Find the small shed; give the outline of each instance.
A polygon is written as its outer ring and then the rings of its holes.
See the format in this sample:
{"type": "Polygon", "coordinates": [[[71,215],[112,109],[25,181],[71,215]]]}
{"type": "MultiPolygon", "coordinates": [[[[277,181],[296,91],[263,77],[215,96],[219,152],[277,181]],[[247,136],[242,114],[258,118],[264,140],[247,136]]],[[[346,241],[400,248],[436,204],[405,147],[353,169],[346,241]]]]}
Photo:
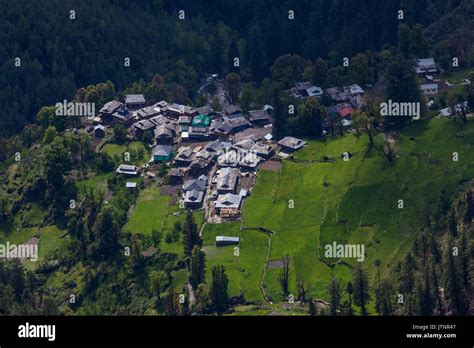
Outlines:
{"type": "Polygon", "coordinates": [[[216,236],[216,238],[215,242],[216,246],[222,246],[239,244],[240,240],[240,237],[224,236],[216,236]]]}

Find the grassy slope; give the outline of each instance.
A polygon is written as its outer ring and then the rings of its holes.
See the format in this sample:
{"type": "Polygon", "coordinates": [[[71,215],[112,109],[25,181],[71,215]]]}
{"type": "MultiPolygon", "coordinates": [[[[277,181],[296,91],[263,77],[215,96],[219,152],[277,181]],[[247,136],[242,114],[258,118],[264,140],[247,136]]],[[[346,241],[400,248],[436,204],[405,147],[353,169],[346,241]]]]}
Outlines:
{"type": "MultiPolygon", "coordinates": [[[[176,222],[184,223],[186,216],[184,211],[177,206],[170,204],[171,196],[167,195],[160,195],[160,189],[157,187],[148,187],[140,192],[140,195],[129,219],[127,223],[123,228],[124,232],[133,233],[141,233],[147,235],[151,235],[153,229],[160,231],[163,237],[161,248],[162,252],[174,252],[181,256],[183,252],[182,242],[179,240],[172,243],[166,243],[164,237],[168,231],[171,231],[176,222]],[[179,215],[172,214],[180,211],[179,215]]],[[[198,228],[203,224],[204,217],[202,212],[195,212],[194,215],[198,228]]]]}
{"type": "MultiPolygon", "coordinates": [[[[301,279],[311,286],[313,297],[327,298],[326,287],[332,273],[345,281],[350,279],[350,268],[356,261],[346,260],[347,264],[339,264],[332,269],[318,258],[318,245],[322,260],[325,243],[361,243],[365,245],[366,258],[364,264],[373,283],[376,271],[373,262],[378,257],[382,262],[381,273],[386,273],[389,267],[396,264],[413,243],[418,231],[424,206],[435,201],[443,188],[453,194],[461,181],[474,178],[473,160],[474,126],[470,124],[463,128],[447,120],[435,119],[430,121],[421,121],[407,126],[397,144],[397,158],[394,165],[388,165],[387,161],[376,151],[365,152],[368,140],[366,136],[357,137],[352,135],[326,142],[311,142],[307,147],[296,154],[297,160],[319,160],[325,155],[335,160],[324,163],[305,163],[285,161],[281,172],[259,171],[255,190],[245,203],[244,212],[244,226],[249,227],[263,226],[276,232],[273,236],[270,253],[270,260],[279,260],[288,254],[291,259],[290,291],[296,294],[296,280],[301,279]],[[342,161],[339,155],[348,150],[355,155],[347,162],[342,161]],[[456,150],[459,154],[459,162],[453,162],[451,154],[456,150]],[[397,209],[397,199],[404,199],[404,209],[397,209]],[[294,200],[294,209],[289,208],[288,200],[294,200]],[[465,138],[455,137],[458,132],[464,132],[465,138]]],[[[262,297],[259,291],[259,276],[244,278],[238,273],[238,267],[224,247],[221,253],[208,253],[208,265],[225,264],[229,275],[231,294],[236,294],[234,283],[240,284],[250,301],[261,301],[262,297]]],[[[248,272],[261,274],[267,249],[256,243],[241,249],[240,259],[251,258],[255,261],[248,266],[248,272]]],[[[275,301],[280,301],[278,278],[279,268],[267,270],[264,281],[267,293],[275,301]]],[[[224,234],[229,229],[224,225],[210,225],[205,232],[211,235],[224,234]]]]}

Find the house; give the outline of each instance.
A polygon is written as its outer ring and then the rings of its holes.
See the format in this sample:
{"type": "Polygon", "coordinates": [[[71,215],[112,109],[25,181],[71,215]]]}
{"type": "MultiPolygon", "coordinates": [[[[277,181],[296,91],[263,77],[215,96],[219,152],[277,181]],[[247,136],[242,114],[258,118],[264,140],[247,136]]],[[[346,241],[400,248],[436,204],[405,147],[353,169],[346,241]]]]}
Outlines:
{"type": "Polygon", "coordinates": [[[354,109],[351,107],[345,107],[339,110],[339,115],[344,118],[351,117],[351,116],[354,112],[354,109]]]}
{"type": "Polygon", "coordinates": [[[269,158],[273,152],[273,148],[270,145],[260,142],[261,137],[253,136],[244,139],[234,144],[235,148],[250,152],[257,155],[265,158],[269,158]]]}
{"type": "Polygon", "coordinates": [[[207,186],[207,178],[205,175],[201,175],[196,179],[191,179],[186,181],[182,186],[183,192],[194,190],[201,191],[205,191],[207,186]]]}
{"type": "Polygon", "coordinates": [[[238,170],[235,168],[231,168],[228,167],[220,169],[219,173],[217,177],[217,183],[216,188],[218,193],[221,194],[230,193],[234,193],[237,187],[238,177],[238,170]]]}
{"type": "Polygon", "coordinates": [[[196,109],[193,107],[185,105],[184,108],[184,115],[192,117],[198,114],[196,109]]]}
{"type": "Polygon", "coordinates": [[[214,113],[214,112],[213,108],[208,105],[207,105],[200,107],[196,109],[197,114],[200,115],[210,115],[214,113]]]}
{"type": "Polygon", "coordinates": [[[204,197],[204,193],[203,191],[193,190],[189,190],[191,191],[186,191],[184,197],[184,204],[186,208],[190,208],[194,209],[198,208],[202,205],[204,197]]]}
{"type": "Polygon", "coordinates": [[[216,236],[215,243],[216,246],[225,246],[230,245],[239,244],[240,240],[240,237],[224,236],[216,236]]]}
{"type": "Polygon", "coordinates": [[[261,161],[261,158],[256,155],[253,151],[249,151],[249,152],[244,153],[244,155],[240,157],[240,162],[239,160],[238,164],[239,167],[242,172],[255,172],[258,166],[261,161]]]}
{"type": "Polygon", "coordinates": [[[211,118],[208,116],[202,115],[198,115],[194,117],[193,117],[191,125],[194,127],[209,127],[209,126],[211,122],[211,118]]]}
{"type": "Polygon", "coordinates": [[[416,65],[415,69],[418,75],[419,74],[428,74],[437,73],[438,71],[436,64],[433,58],[424,58],[420,59],[416,59],[416,65]]]}
{"type": "Polygon", "coordinates": [[[159,144],[172,144],[173,142],[173,138],[175,134],[175,131],[173,127],[169,125],[161,124],[161,125],[154,129],[154,138],[156,139],[156,143],[159,144]]]}
{"type": "Polygon", "coordinates": [[[138,174],[138,169],[136,166],[132,165],[121,164],[116,170],[116,174],[136,175],[138,174]]]}
{"type": "Polygon", "coordinates": [[[122,105],[112,114],[113,120],[115,123],[122,124],[126,126],[130,125],[133,121],[133,115],[131,114],[126,106],[122,105]]]}
{"type": "MultiPolygon", "coordinates": [[[[166,117],[162,115],[158,115],[150,118],[149,121],[156,125],[156,126],[167,125],[171,124],[171,120],[166,117]]],[[[170,125],[170,128],[174,128],[170,125]]]]}
{"type": "Polygon", "coordinates": [[[134,110],[145,107],[146,102],[143,94],[131,94],[125,96],[125,104],[129,109],[134,110]]]}
{"type": "Polygon", "coordinates": [[[211,156],[207,158],[199,157],[197,157],[193,159],[189,167],[189,174],[194,177],[204,174],[207,174],[212,167],[213,161],[213,157],[211,156]]]}
{"type": "Polygon", "coordinates": [[[191,148],[192,147],[180,147],[177,154],[175,158],[176,165],[179,167],[188,167],[190,164],[193,158],[194,153],[193,152],[191,148]]]}
{"type": "Polygon", "coordinates": [[[180,104],[174,103],[172,104],[167,106],[167,108],[165,112],[166,116],[177,118],[185,113],[185,106],[180,104]]]}
{"type": "Polygon", "coordinates": [[[100,109],[99,113],[101,114],[101,118],[105,121],[109,122],[112,120],[112,116],[122,105],[123,104],[116,100],[111,100],[113,101],[108,102],[100,109]]]}
{"type": "Polygon", "coordinates": [[[131,132],[134,134],[135,138],[141,138],[146,131],[150,131],[151,132],[155,126],[155,124],[149,120],[148,119],[144,119],[134,123],[131,128],[131,132]]]}
{"type": "Polygon", "coordinates": [[[423,83],[425,84],[420,84],[420,86],[419,87],[422,92],[423,95],[431,96],[433,95],[437,95],[438,93],[438,84],[436,83],[423,83]]]}
{"type": "Polygon", "coordinates": [[[216,211],[220,214],[223,209],[230,209],[234,210],[238,212],[241,206],[242,200],[242,196],[229,193],[221,195],[219,195],[215,203],[215,207],[216,211]]]}
{"type": "Polygon", "coordinates": [[[192,208],[197,208],[201,206],[203,201],[207,185],[207,176],[202,175],[197,179],[192,179],[185,182],[182,188],[183,190],[184,201],[185,207],[192,208]]]}
{"type": "Polygon", "coordinates": [[[333,87],[326,89],[326,92],[331,98],[334,102],[338,103],[346,101],[349,101],[351,97],[351,95],[349,91],[342,91],[338,88],[336,87],[333,87]]]}
{"type": "Polygon", "coordinates": [[[225,118],[224,121],[219,124],[217,124],[214,130],[214,131],[217,135],[224,136],[228,136],[229,134],[233,134],[245,129],[251,127],[251,123],[245,118],[243,117],[240,117],[232,119],[225,118]]]}
{"type": "Polygon", "coordinates": [[[178,120],[178,124],[181,126],[190,126],[192,121],[192,117],[182,115],[184,116],[179,116],[178,120]]]}
{"type": "Polygon", "coordinates": [[[264,158],[270,158],[273,153],[273,149],[270,145],[262,143],[255,143],[250,150],[253,152],[257,155],[264,158]]]}
{"type": "Polygon", "coordinates": [[[297,82],[293,88],[292,93],[295,97],[299,98],[303,98],[315,96],[320,96],[323,94],[323,90],[320,87],[316,86],[309,82],[297,82]]]}
{"type": "Polygon", "coordinates": [[[468,105],[467,101],[465,101],[465,102],[454,105],[454,107],[450,107],[439,110],[439,116],[446,117],[451,117],[454,110],[455,113],[461,113],[463,109],[467,109],[468,105]]]}
{"type": "Polygon", "coordinates": [[[192,141],[204,141],[208,139],[210,135],[209,130],[207,127],[202,127],[193,126],[189,127],[187,132],[188,134],[187,140],[192,141]]]}
{"type": "Polygon", "coordinates": [[[253,110],[249,112],[249,119],[252,124],[258,126],[263,126],[270,123],[270,118],[266,110],[253,110]]]}
{"type": "Polygon", "coordinates": [[[170,184],[172,185],[176,185],[182,183],[185,173],[186,172],[182,169],[184,168],[171,168],[168,173],[168,174],[170,178],[170,184]]]}
{"type": "Polygon", "coordinates": [[[222,142],[218,140],[212,142],[210,142],[206,145],[205,150],[215,156],[221,152],[222,150],[227,148],[227,149],[231,147],[231,144],[226,142],[222,142]]]}
{"type": "Polygon", "coordinates": [[[280,144],[281,150],[282,151],[288,153],[294,152],[295,151],[303,147],[307,142],[297,138],[289,136],[287,136],[277,142],[279,146],[280,144]]]}
{"type": "Polygon", "coordinates": [[[94,127],[94,136],[97,138],[104,138],[106,133],[106,131],[105,127],[99,124],[94,127]]]}
{"type": "Polygon", "coordinates": [[[154,105],[142,108],[143,109],[139,109],[136,113],[136,116],[140,119],[146,119],[159,115],[161,112],[161,108],[156,104],[154,104],[154,105]]]}
{"type": "Polygon", "coordinates": [[[349,86],[344,87],[344,90],[348,90],[352,97],[359,95],[361,95],[365,94],[365,92],[358,84],[354,84],[349,86]]]}
{"type": "Polygon", "coordinates": [[[158,145],[154,147],[152,153],[154,162],[160,162],[167,161],[171,160],[173,152],[173,147],[170,145],[158,145]]]}

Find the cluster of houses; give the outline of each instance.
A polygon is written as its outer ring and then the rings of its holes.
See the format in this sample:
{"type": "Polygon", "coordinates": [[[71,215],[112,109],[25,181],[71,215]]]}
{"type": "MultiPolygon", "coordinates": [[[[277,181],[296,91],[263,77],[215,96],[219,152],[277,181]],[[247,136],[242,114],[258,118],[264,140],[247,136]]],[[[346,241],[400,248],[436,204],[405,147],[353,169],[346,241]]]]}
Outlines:
{"type": "MultiPolygon", "coordinates": [[[[303,140],[287,136],[277,142],[272,138],[272,107],[267,105],[261,109],[244,113],[238,105],[228,105],[221,111],[215,111],[209,105],[195,107],[162,101],[149,106],[143,94],[125,95],[124,102],[113,100],[101,107],[99,120],[93,129],[96,138],[103,138],[106,133],[106,126],[112,124],[120,124],[128,129],[128,138],[148,142],[152,148],[150,163],[165,163],[169,168],[168,173],[170,186],[181,186],[181,198],[185,208],[196,209],[204,208],[215,221],[237,219],[240,215],[243,200],[251,193],[256,171],[261,164],[275,157],[286,158],[307,144],[303,140]]],[[[342,119],[342,127],[348,127],[352,124],[351,117],[355,110],[360,109],[364,104],[364,89],[357,84],[341,87],[332,87],[325,90],[308,82],[298,82],[289,92],[298,99],[327,95],[333,103],[326,107],[328,117],[327,124],[333,118],[342,119]]],[[[438,70],[432,57],[416,60],[416,73],[429,81],[438,70]]],[[[116,172],[122,175],[139,175],[142,169],[128,164],[121,164],[116,172]]],[[[425,95],[437,94],[437,84],[421,83],[420,88],[425,95]]],[[[445,115],[451,110],[442,110],[445,115]]],[[[153,175],[150,170],[144,175],[153,175]]]]}
{"type": "MultiPolygon", "coordinates": [[[[430,109],[434,103],[432,97],[437,96],[441,86],[437,83],[441,80],[435,78],[436,74],[440,73],[435,61],[433,58],[423,58],[421,59],[417,59],[415,69],[418,75],[420,82],[419,87],[423,95],[430,99],[426,104],[430,109]]],[[[468,113],[468,108],[467,101],[439,110],[439,117],[452,117],[453,114],[468,113]]],[[[446,81],[445,84],[449,87],[453,86],[446,81]]]]}
{"type": "Polygon", "coordinates": [[[331,87],[324,90],[320,87],[316,86],[309,82],[297,82],[290,90],[290,94],[297,99],[304,99],[310,97],[320,97],[326,93],[330,98],[332,102],[330,106],[326,107],[328,118],[327,123],[325,128],[330,128],[329,125],[331,120],[341,117],[341,123],[343,127],[349,127],[352,123],[351,117],[355,110],[359,109],[364,105],[363,98],[365,92],[362,87],[357,84],[341,87],[331,87]]]}
{"type": "MultiPolygon", "coordinates": [[[[144,95],[126,95],[123,103],[115,100],[106,103],[100,111],[100,127],[105,131],[105,125],[120,124],[127,127],[129,139],[145,140],[152,148],[152,156],[149,163],[165,163],[169,168],[168,173],[170,186],[181,186],[181,199],[185,207],[191,209],[206,209],[210,217],[216,221],[237,219],[240,215],[244,198],[250,194],[258,166],[276,155],[286,157],[306,144],[303,140],[287,136],[278,142],[273,141],[271,115],[273,108],[268,105],[259,110],[252,110],[244,115],[239,105],[229,105],[219,113],[207,105],[199,108],[162,101],[148,106],[144,95]]],[[[122,164],[116,169],[117,174],[129,176],[139,175],[143,169],[129,164],[122,164]]],[[[152,175],[150,170],[142,175],[152,175]]]]}

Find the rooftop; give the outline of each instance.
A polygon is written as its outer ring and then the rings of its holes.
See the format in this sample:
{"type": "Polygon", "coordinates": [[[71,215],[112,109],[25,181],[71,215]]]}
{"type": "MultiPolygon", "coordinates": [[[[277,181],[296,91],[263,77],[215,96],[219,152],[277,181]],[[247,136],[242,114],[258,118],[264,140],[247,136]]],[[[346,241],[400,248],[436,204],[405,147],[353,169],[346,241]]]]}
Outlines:
{"type": "Polygon", "coordinates": [[[145,102],[145,98],[143,94],[131,94],[125,96],[125,103],[128,104],[144,104],[145,102]]]}
{"type": "Polygon", "coordinates": [[[226,193],[228,194],[219,195],[215,204],[215,207],[219,209],[222,208],[239,208],[241,204],[242,198],[240,195],[230,194],[232,193],[226,193]]]}
{"type": "Polygon", "coordinates": [[[173,149],[174,148],[170,145],[158,145],[154,147],[152,152],[153,156],[160,156],[167,157],[171,156],[173,149]]]}
{"type": "Polygon", "coordinates": [[[293,149],[298,149],[302,147],[306,144],[306,141],[293,137],[289,136],[287,136],[277,142],[279,145],[293,149]]]}

